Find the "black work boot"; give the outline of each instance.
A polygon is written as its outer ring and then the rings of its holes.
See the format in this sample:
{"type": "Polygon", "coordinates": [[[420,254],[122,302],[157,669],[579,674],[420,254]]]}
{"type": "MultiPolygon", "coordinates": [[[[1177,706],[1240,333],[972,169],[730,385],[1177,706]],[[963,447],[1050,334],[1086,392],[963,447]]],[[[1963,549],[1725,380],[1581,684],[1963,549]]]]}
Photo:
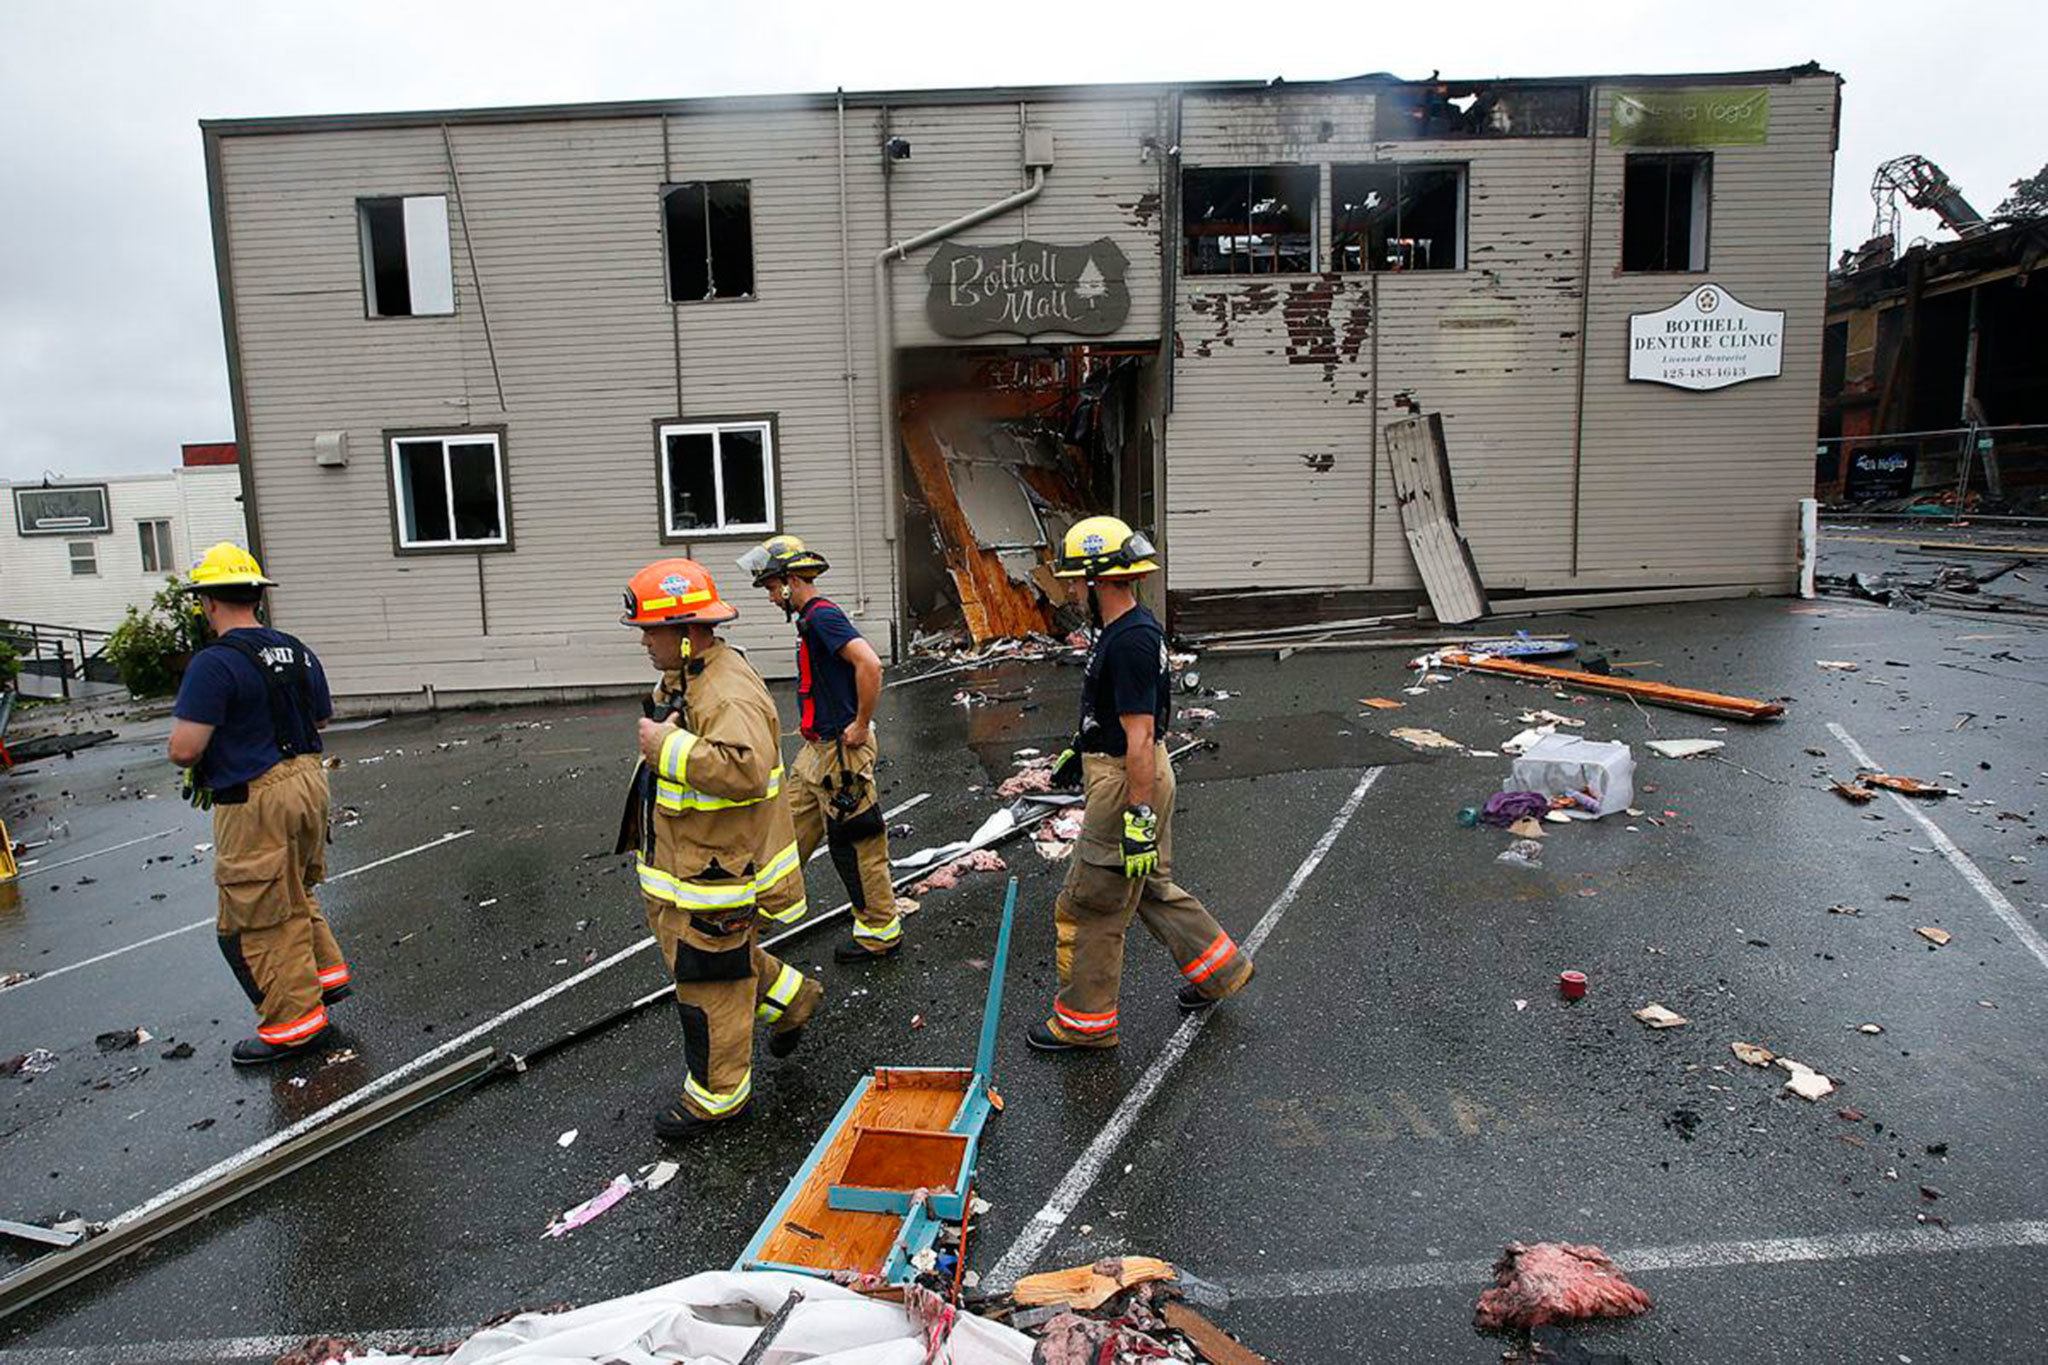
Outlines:
{"type": "Polygon", "coordinates": [[[794,1052],[801,1041],[805,1026],[814,1013],[823,996],[823,986],[814,978],[807,976],[795,999],[771,1031],[767,1046],[771,1057],[784,1058],[794,1052]]]}
{"type": "Polygon", "coordinates": [[[1084,1045],[1065,1040],[1052,1031],[1049,1023],[1042,1021],[1032,1025],[1027,1034],[1027,1044],[1034,1049],[1049,1052],[1063,1052],[1088,1050],[1084,1045]]]}
{"type": "Polygon", "coordinates": [[[330,1031],[324,1030],[296,1046],[284,1046],[270,1043],[258,1038],[245,1039],[236,1043],[231,1052],[231,1062],[237,1066],[249,1067],[262,1066],[304,1054],[328,1040],[330,1031]]]}
{"type": "Polygon", "coordinates": [[[856,941],[843,942],[835,946],[833,953],[833,962],[845,965],[862,965],[891,958],[900,950],[900,939],[897,945],[878,951],[867,949],[856,941]]]}
{"type": "Polygon", "coordinates": [[[1199,1013],[1208,1009],[1242,990],[1255,974],[1255,966],[1248,966],[1247,970],[1236,985],[1222,995],[1213,997],[1202,994],[1200,988],[1192,984],[1182,985],[1177,994],[1177,1002],[1182,1012],[1199,1013]]]}
{"type": "Polygon", "coordinates": [[[700,1117],[679,1104],[655,1117],[653,1128],[660,1137],[674,1141],[687,1141],[737,1122],[748,1112],[748,1106],[744,1105],[726,1118],[715,1120],[700,1117]]]}

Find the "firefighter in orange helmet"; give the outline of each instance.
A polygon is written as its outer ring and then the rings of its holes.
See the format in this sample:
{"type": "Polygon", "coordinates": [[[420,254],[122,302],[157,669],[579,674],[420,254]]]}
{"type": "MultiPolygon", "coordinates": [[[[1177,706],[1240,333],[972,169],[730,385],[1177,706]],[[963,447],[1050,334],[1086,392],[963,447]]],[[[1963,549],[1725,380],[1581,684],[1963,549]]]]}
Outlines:
{"type": "Polygon", "coordinates": [[[633,848],[648,921],[673,979],[683,1028],[687,1072],[680,1101],[654,1121],[657,1132],[668,1138],[691,1138],[744,1113],[752,1093],[752,1028],[757,1018],[772,1025],[768,1051],[779,1058],[793,1051],[823,995],[821,985],[755,944],[755,908],[764,888],[782,880],[779,863],[795,873],[795,853],[779,791],[783,780],[776,710],[764,684],[739,651],[718,638],[713,628],[738,616],[702,565],[684,557],[657,561],[633,576],[626,590],[623,624],[639,629],[649,658],[662,675],[638,724],[639,767],[620,846],[633,848]]]}

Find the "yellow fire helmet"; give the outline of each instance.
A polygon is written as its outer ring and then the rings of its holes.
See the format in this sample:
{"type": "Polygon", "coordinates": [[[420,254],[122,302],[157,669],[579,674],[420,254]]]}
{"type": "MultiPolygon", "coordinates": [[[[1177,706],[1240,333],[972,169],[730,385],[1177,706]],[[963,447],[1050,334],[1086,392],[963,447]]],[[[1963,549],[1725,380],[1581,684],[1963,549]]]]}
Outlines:
{"type": "Polygon", "coordinates": [[[739,568],[750,575],[754,586],[761,587],[771,578],[791,576],[813,579],[829,569],[829,564],[820,553],[807,547],[800,538],[789,534],[777,534],[755,547],[737,561],[739,568]]]}
{"type": "Polygon", "coordinates": [[[275,586],[275,582],[265,576],[259,563],[250,551],[231,542],[222,541],[208,549],[193,568],[186,585],[190,591],[204,592],[211,588],[245,586],[275,586]]]}
{"type": "Polygon", "coordinates": [[[1053,567],[1056,577],[1098,580],[1135,578],[1158,570],[1155,549],[1147,537],[1115,516],[1101,515],[1082,519],[1067,531],[1053,567]]]}

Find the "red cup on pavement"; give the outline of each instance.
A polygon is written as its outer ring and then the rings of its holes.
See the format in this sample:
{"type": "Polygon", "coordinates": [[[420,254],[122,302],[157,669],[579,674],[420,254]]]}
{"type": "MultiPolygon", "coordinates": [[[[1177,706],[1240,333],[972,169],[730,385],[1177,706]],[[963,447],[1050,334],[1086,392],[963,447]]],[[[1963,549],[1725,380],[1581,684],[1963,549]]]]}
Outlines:
{"type": "Polygon", "coordinates": [[[1558,984],[1562,997],[1567,1000],[1578,1000],[1585,997],[1587,989],[1587,978],[1583,972],[1572,970],[1566,970],[1559,973],[1558,984]]]}

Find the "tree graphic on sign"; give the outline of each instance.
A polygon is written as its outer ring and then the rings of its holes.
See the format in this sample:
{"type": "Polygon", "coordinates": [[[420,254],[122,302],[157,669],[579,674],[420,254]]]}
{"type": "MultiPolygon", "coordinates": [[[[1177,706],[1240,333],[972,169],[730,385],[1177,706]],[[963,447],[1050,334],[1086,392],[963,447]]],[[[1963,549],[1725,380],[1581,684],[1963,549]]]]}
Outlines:
{"type": "Polygon", "coordinates": [[[1108,286],[1091,253],[1077,278],[1073,290],[1076,299],[1086,300],[1091,308],[1107,293],[1108,286]]]}

